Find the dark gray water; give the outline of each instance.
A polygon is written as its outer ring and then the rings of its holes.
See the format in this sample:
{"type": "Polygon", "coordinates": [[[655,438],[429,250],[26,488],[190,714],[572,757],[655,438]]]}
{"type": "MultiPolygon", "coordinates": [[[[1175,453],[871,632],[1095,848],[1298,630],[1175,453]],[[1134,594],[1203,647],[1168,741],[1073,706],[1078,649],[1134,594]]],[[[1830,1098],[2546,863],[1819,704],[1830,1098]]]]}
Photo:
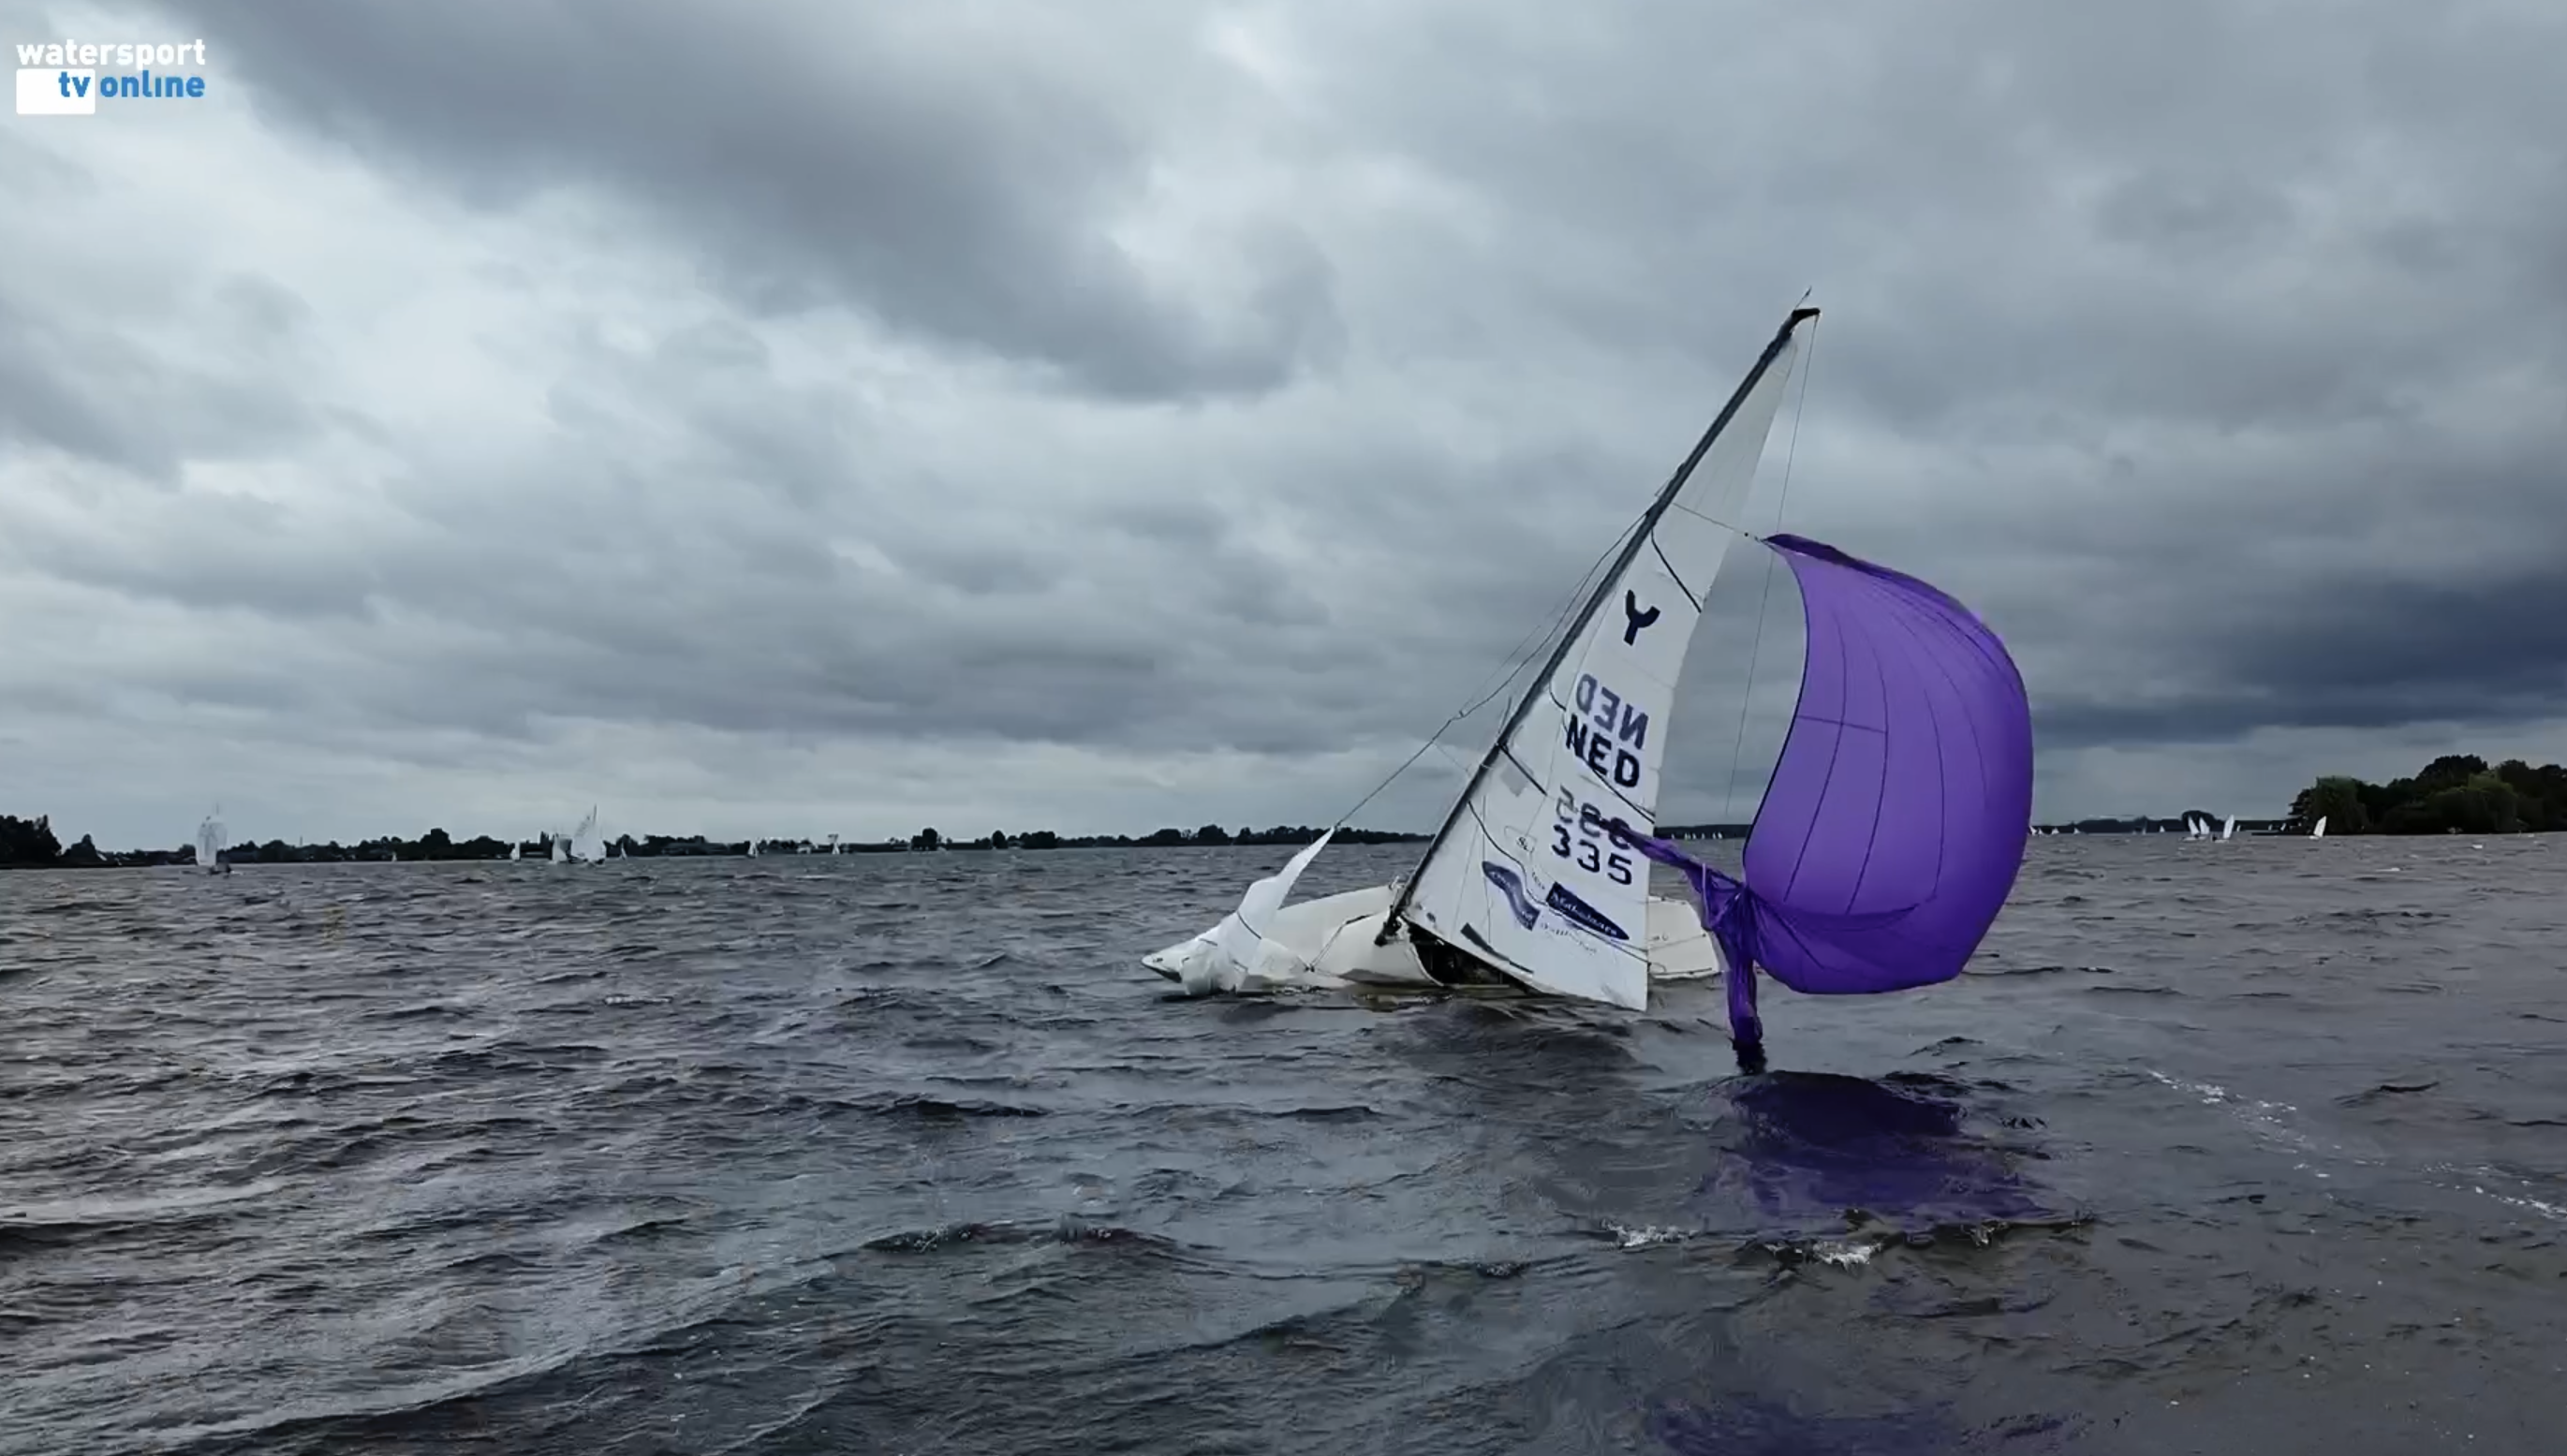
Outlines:
{"type": "MultiPolygon", "coordinates": [[[[0,876],[0,1450],[11,1452],[2554,1452],[2567,1346],[2567,841],[2182,840],[2038,840],[2015,902],[1962,982],[1902,996],[1818,1002],[1767,991],[1773,1075],[1737,1077],[1714,987],[1673,990],[1642,1018],[1477,1003],[1174,1002],[1134,958],[1206,925],[1285,850],[635,861],[598,867],[412,865],[0,876]]],[[[1380,880],[1405,854],[1352,849],[1321,856],[1306,893],[1380,880]]]]}

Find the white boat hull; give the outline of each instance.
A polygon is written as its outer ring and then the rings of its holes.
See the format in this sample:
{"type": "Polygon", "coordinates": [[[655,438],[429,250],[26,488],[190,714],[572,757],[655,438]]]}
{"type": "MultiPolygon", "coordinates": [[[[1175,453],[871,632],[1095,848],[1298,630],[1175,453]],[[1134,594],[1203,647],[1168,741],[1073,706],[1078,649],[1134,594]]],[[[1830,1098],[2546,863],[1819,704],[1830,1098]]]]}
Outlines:
{"type": "MultiPolygon", "coordinates": [[[[1382,885],[1284,906],[1276,912],[1264,935],[1259,964],[1244,969],[1237,990],[1244,994],[1363,988],[1428,990],[1442,987],[1427,972],[1405,935],[1376,944],[1396,887],[1382,885]]],[[[1723,968],[1717,946],[1688,902],[1653,896],[1646,901],[1647,949],[1651,982],[1698,981],[1718,976],[1723,968]]],[[[1167,979],[1185,984],[1179,967],[1186,952],[1203,938],[1197,937],[1144,956],[1143,965],[1167,979]]]]}

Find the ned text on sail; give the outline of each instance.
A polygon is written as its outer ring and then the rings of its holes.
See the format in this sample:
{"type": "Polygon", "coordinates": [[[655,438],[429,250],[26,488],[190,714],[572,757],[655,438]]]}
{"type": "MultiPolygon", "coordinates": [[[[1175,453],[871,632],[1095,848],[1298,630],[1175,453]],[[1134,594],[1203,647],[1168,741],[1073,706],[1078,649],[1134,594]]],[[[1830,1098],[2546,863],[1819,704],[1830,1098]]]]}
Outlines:
{"type": "Polygon", "coordinates": [[[1575,712],[1566,718],[1566,746],[1599,776],[1620,789],[1637,788],[1641,778],[1641,762],[1634,750],[1644,745],[1649,716],[1603,685],[1591,674],[1581,674],[1574,688],[1575,712]]]}

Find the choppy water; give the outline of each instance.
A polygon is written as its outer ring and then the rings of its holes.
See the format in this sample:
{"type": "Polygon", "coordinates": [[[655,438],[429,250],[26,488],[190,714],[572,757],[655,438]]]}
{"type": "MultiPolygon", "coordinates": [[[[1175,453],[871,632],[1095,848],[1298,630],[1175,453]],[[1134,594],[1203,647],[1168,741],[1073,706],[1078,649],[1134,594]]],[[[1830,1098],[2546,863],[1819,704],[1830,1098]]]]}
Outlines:
{"type": "MultiPolygon", "coordinates": [[[[1284,850],[313,868],[0,875],[0,1449],[12,1452],[2554,1452],[2567,1327],[2567,841],[2039,840],[2015,903],[1963,982],[1910,995],[1823,1003],[1767,992],[1774,1075],[1737,1078],[1713,987],[1676,990],[1643,1018],[1453,1001],[1401,1007],[1174,1002],[1133,960],[1208,923],[1284,850]]],[[[1401,851],[1331,850],[1304,883],[1316,894],[1384,878],[1401,851]]]]}

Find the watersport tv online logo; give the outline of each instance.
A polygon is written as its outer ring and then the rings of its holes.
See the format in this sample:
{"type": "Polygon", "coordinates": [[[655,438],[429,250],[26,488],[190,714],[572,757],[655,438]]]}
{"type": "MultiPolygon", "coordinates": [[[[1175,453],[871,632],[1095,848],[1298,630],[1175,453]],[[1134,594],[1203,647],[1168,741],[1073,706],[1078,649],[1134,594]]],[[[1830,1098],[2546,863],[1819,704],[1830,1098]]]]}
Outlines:
{"type": "Polygon", "coordinates": [[[197,69],[205,65],[205,42],[90,44],[70,40],[17,44],[16,109],[20,116],[95,116],[100,100],[188,100],[204,98],[207,87],[203,75],[174,72],[169,68],[197,69]]]}

